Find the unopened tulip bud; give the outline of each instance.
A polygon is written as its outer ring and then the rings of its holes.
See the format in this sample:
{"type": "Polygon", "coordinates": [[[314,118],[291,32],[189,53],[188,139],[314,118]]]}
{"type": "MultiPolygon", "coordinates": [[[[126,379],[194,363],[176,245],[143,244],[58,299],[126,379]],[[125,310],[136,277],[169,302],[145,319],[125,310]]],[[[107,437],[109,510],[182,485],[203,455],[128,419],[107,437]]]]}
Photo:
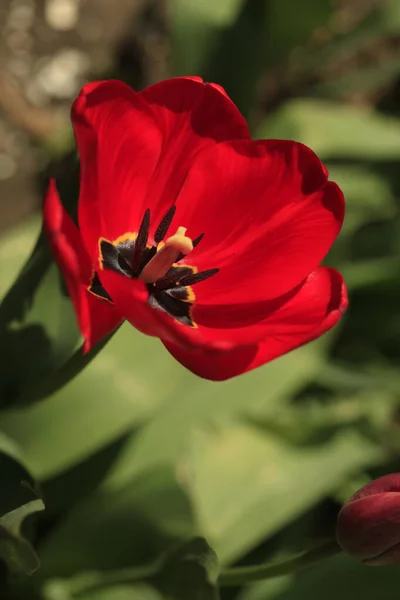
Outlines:
{"type": "Polygon", "coordinates": [[[337,541],[344,551],[368,565],[385,565],[400,562],[400,472],[381,477],[364,486],[348,500],[339,513],[337,525],[337,541]]]}

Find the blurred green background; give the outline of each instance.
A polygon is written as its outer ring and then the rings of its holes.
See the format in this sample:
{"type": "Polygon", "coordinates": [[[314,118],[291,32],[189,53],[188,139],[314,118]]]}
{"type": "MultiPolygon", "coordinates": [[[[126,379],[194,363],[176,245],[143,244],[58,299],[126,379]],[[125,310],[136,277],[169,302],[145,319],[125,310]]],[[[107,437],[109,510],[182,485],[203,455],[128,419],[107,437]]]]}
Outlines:
{"type": "MultiPolygon", "coordinates": [[[[332,535],[340,503],[371,478],[400,469],[400,0],[80,0],[14,0],[0,4],[5,58],[0,67],[0,129],[4,134],[0,147],[0,297],[0,558],[12,547],[14,572],[34,570],[36,558],[29,544],[8,523],[11,510],[38,513],[24,520],[24,534],[36,550],[42,565],[30,578],[0,570],[0,598],[19,600],[211,600],[219,596],[201,573],[196,594],[174,582],[100,588],[106,570],[147,565],[171,548],[198,535],[205,537],[223,565],[256,564],[290,555],[332,535]],[[295,139],[315,149],[345,193],[348,213],[342,232],[326,262],[344,273],[350,292],[350,307],[341,324],[323,338],[252,373],[218,385],[196,378],[173,360],[158,342],[124,326],[78,378],[46,398],[40,383],[67,360],[80,341],[75,318],[59,276],[40,233],[40,201],[49,174],[57,176],[65,205],[73,212],[76,206],[78,168],[68,123],[68,108],[83,81],[110,76],[123,79],[139,89],[169,75],[195,74],[223,85],[249,121],[254,136],[295,139]],[[92,571],[100,587],[94,592],[76,591],[76,577],[92,571]]],[[[221,590],[221,600],[398,599],[400,592],[400,567],[366,568],[340,555],[303,572],[248,586],[221,590]]],[[[177,580],[184,580],[184,566],[177,564],[177,580]]]]}

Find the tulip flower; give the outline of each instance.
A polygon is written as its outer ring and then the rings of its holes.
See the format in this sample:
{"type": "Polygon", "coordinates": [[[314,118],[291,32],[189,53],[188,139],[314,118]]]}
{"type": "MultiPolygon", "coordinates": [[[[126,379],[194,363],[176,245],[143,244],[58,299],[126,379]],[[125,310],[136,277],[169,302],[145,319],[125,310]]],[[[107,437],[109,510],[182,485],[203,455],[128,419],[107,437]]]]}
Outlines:
{"type": "Polygon", "coordinates": [[[381,477],[362,487],[342,508],[338,516],[337,529],[337,541],[343,550],[368,565],[385,565],[400,562],[400,472],[381,477]]]}
{"type": "Polygon", "coordinates": [[[77,226],[63,208],[53,180],[50,184],[44,206],[44,225],[54,256],[64,275],[85,342],[85,352],[125,320],[144,333],[159,338],[170,353],[187,368],[206,379],[223,380],[253,369],[315,338],[335,325],[348,304],[343,277],[336,270],[319,266],[340,231],[344,214],[344,197],[338,186],[329,180],[326,168],[308,147],[292,141],[252,140],[245,120],[221,86],[205,83],[195,76],[165,80],[138,93],[120,81],[103,81],[86,85],[72,107],[72,122],[79,152],[81,171],[77,226]]]}

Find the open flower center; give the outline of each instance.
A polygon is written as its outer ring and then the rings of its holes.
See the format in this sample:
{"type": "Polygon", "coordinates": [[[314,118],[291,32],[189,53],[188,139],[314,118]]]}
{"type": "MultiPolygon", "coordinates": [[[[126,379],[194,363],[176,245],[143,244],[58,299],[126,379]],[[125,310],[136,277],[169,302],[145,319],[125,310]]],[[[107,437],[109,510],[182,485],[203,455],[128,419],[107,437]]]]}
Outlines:
{"type": "MultiPolygon", "coordinates": [[[[99,260],[100,270],[111,270],[131,279],[139,279],[145,283],[149,294],[148,301],[153,308],[166,312],[183,324],[196,327],[192,314],[195,297],[192,286],[211,277],[220,271],[216,268],[198,272],[197,267],[185,264],[179,264],[200,242],[204,238],[204,233],[193,240],[186,235],[186,228],[181,226],[177,228],[176,233],[164,240],[177,208],[173,205],[162,219],[153,236],[153,243],[149,244],[150,224],[150,209],[146,210],[138,232],[127,233],[112,241],[103,238],[99,239],[99,260]]],[[[113,302],[111,297],[102,285],[98,273],[94,271],[91,282],[88,288],[89,292],[109,302],[113,302]]]]}

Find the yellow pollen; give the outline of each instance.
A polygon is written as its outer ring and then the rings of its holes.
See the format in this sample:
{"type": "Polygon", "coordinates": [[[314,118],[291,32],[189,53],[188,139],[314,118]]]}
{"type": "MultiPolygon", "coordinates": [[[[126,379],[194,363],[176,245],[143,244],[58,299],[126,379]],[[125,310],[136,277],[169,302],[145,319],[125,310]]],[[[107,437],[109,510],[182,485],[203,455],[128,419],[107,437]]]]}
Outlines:
{"type": "Polygon", "coordinates": [[[185,227],[179,226],[175,234],[168,238],[162,247],[153,258],[149,261],[140,274],[139,279],[143,280],[146,283],[153,283],[165,276],[180,254],[186,255],[193,250],[193,242],[186,234],[187,229],[185,227]]]}

